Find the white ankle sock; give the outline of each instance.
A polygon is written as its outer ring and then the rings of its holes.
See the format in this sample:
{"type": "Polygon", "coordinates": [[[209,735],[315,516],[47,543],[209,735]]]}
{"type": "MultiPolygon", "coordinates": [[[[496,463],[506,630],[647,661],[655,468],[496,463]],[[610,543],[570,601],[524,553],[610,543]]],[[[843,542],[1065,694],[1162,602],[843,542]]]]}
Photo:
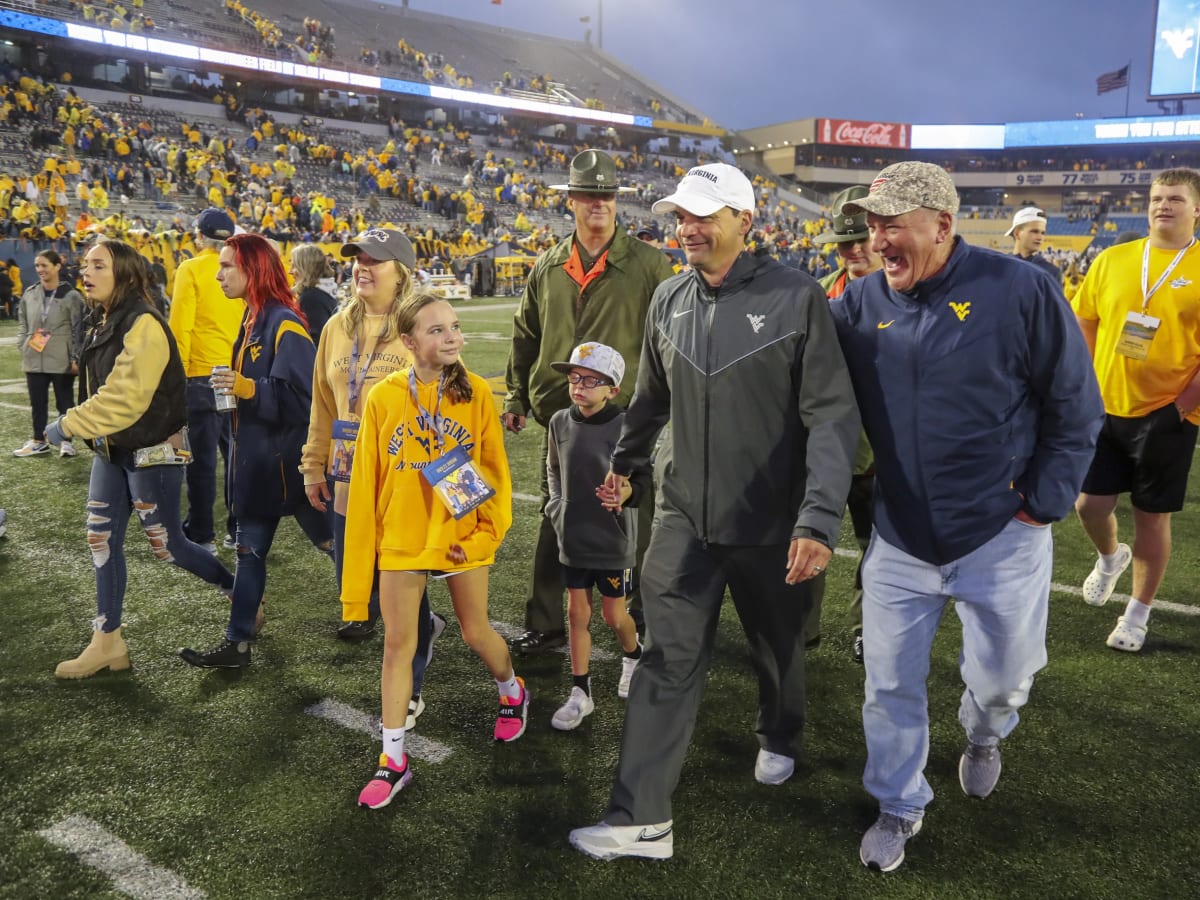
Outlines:
{"type": "Polygon", "coordinates": [[[386,728],[382,728],[383,752],[398,766],[403,764],[405,728],[386,728]]]}
{"type": "Polygon", "coordinates": [[[1099,554],[1101,567],[1107,573],[1114,573],[1118,567],[1119,560],[1121,553],[1119,545],[1117,550],[1110,554],[1099,554]]]}
{"type": "Polygon", "coordinates": [[[1151,605],[1142,602],[1136,599],[1131,598],[1126,607],[1125,614],[1126,621],[1132,625],[1145,627],[1147,625],[1151,610],[1151,605]]]}
{"type": "Polygon", "coordinates": [[[496,680],[497,687],[501,696],[506,697],[512,700],[520,699],[522,690],[514,672],[513,677],[507,681],[503,680],[496,680]]]}

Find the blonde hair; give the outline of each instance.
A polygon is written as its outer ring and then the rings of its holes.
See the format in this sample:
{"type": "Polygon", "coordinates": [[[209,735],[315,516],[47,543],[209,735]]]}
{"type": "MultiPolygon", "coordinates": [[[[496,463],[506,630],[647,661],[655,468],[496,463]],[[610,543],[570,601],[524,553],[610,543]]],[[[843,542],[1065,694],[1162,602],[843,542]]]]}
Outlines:
{"type": "MultiPolygon", "coordinates": [[[[410,336],[415,326],[417,316],[421,310],[435,302],[446,302],[442,297],[426,292],[412,295],[406,302],[397,305],[397,313],[398,323],[402,333],[410,336]]],[[[474,395],[467,371],[460,358],[453,365],[444,367],[443,374],[446,385],[446,393],[453,402],[469,402],[474,395]]]]}
{"type": "Polygon", "coordinates": [[[296,276],[296,290],[301,291],[316,286],[319,280],[329,274],[329,267],[323,251],[314,244],[301,244],[292,251],[290,259],[291,266],[296,276]]]}
{"type": "MultiPolygon", "coordinates": [[[[408,330],[400,326],[400,310],[404,305],[412,300],[414,293],[414,281],[411,271],[398,261],[391,261],[400,275],[391,307],[385,317],[384,326],[379,339],[380,344],[390,342],[408,330]]],[[[366,304],[358,295],[356,283],[352,283],[351,296],[345,307],[342,322],[347,337],[354,339],[366,314],[366,304]]]]}

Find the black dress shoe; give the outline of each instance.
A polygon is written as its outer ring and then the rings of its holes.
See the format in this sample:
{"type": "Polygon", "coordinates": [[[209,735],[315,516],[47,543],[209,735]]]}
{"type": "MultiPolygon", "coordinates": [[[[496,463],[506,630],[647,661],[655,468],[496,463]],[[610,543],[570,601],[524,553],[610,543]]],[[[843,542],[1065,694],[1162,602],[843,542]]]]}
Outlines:
{"type": "Polygon", "coordinates": [[[565,630],[545,631],[530,630],[511,640],[509,646],[512,651],[524,654],[537,654],[563,647],[567,641],[565,630]]]}
{"type": "Polygon", "coordinates": [[[250,642],[235,642],[226,639],[211,649],[203,652],[188,648],[181,649],[178,654],[186,662],[193,666],[201,668],[245,668],[251,664],[250,642]]]}
{"type": "Polygon", "coordinates": [[[337,637],[342,640],[357,642],[365,641],[375,634],[376,619],[370,618],[366,620],[347,622],[337,629],[337,637]]]}

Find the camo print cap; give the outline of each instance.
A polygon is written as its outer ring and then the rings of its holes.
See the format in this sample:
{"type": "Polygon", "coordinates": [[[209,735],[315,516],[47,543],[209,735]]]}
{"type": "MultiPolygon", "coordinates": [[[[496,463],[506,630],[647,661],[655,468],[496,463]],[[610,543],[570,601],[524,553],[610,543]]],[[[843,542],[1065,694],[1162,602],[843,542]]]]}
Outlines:
{"type": "Polygon", "coordinates": [[[882,216],[898,216],[922,207],[956,214],[959,208],[959,199],[953,181],[947,172],[938,165],[923,162],[907,161],[894,164],[883,169],[871,184],[868,195],[845,203],[841,210],[842,215],[853,216],[865,211],[882,216]]]}

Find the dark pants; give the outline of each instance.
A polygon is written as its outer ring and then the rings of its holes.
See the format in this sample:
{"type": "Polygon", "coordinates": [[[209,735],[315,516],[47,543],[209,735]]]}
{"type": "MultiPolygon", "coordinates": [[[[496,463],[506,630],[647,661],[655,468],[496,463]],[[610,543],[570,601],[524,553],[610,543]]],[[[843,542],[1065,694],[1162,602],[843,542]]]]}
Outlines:
{"type": "MultiPolygon", "coordinates": [[[[194,460],[186,468],[186,490],[188,502],[188,513],[183,523],[184,533],[194,542],[204,544],[215,541],[215,529],[213,509],[216,501],[218,450],[222,458],[222,469],[226,474],[226,508],[229,508],[227,464],[231,455],[231,415],[216,411],[214,394],[207,376],[188,378],[186,389],[189,435],[194,460]]],[[[236,520],[230,513],[227,518],[227,533],[236,536],[236,520]]]]}
{"type": "Polygon", "coordinates": [[[27,387],[31,405],[32,414],[33,436],[35,440],[44,441],[48,414],[49,393],[52,385],[54,390],[56,409],[60,415],[65,414],[73,404],[72,391],[75,375],[68,373],[42,373],[26,372],[27,387]]]}
{"type": "Polygon", "coordinates": [[[802,621],[811,601],[807,584],[788,586],[784,581],[788,544],[761,546],[704,545],[682,517],[668,511],[663,515],[651,539],[642,580],[648,641],[632,681],[625,719],[618,769],[605,822],[616,825],[661,823],[672,818],[671,801],[694,728],[726,586],[730,591],[744,630],[759,683],[759,710],[756,732],[760,748],[795,758],[800,757],[805,719],[805,681],[802,621]]]}
{"type": "MultiPolygon", "coordinates": [[[[563,572],[559,557],[558,538],[551,520],[544,514],[549,498],[548,478],[546,464],[548,453],[548,431],[543,431],[538,458],[540,462],[540,517],[537,541],[534,553],[530,592],[526,605],[525,626],[530,631],[565,631],[563,572]]],[[[643,560],[650,538],[655,499],[653,489],[640,502],[638,509],[638,546],[634,572],[633,589],[626,604],[632,613],[642,610],[640,583],[643,560]]]]}
{"type": "MultiPolygon", "coordinates": [[[[232,590],[230,618],[226,630],[226,638],[232,641],[254,641],[254,625],[257,612],[265,593],[267,574],[266,561],[281,518],[244,515],[239,518],[236,537],[237,547],[237,564],[232,590]]],[[[314,546],[333,559],[333,537],[326,516],[305,502],[294,513],[295,519],[314,546]]]]}

